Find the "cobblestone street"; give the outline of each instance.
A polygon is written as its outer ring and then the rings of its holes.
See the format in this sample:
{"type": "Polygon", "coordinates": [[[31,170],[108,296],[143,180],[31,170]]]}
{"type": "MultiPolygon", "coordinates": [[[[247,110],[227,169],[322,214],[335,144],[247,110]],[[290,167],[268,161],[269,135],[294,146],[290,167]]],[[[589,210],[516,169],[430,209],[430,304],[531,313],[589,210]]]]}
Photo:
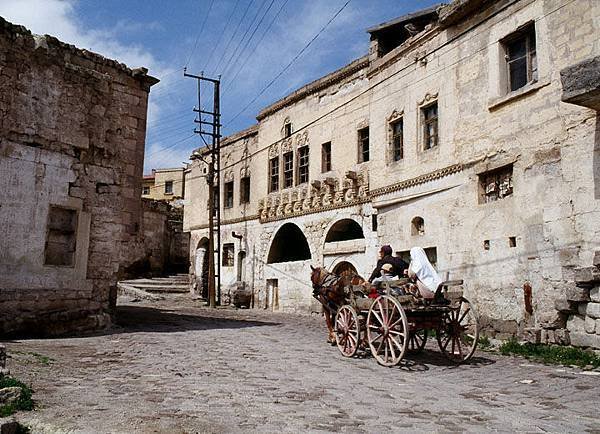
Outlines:
{"type": "Polygon", "coordinates": [[[184,298],[156,303],[124,303],[119,308],[119,324],[108,333],[90,337],[7,342],[9,356],[8,367],[14,375],[33,385],[37,407],[36,411],[18,414],[19,421],[32,426],[32,432],[64,433],[293,432],[488,432],[600,432],[600,421],[597,414],[600,373],[531,363],[523,359],[504,357],[484,352],[477,353],[470,364],[457,367],[448,364],[440,355],[434,342],[422,355],[409,357],[397,368],[382,368],[370,357],[344,360],[336,348],[325,344],[325,326],[322,318],[243,310],[210,310],[184,298]]]}

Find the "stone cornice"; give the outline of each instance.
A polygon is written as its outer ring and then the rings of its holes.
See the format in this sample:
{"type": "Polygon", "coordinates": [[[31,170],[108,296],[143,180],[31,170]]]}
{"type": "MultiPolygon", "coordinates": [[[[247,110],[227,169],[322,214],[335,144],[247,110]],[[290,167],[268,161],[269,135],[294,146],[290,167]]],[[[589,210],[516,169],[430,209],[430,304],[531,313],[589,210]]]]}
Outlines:
{"type": "MultiPolygon", "coordinates": [[[[235,224],[253,220],[258,220],[259,216],[256,214],[253,215],[245,216],[233,219],[223,220],[220,225],[224,225],[235,224]]],[[[189,227],[188,230],[194,230],[207,229],[209,225],[207,224],[203,224],[199,225],[194,225],[189,227]]]]}
{"type": "Polygon", "coordinates": [[[374,197],[379,196],[397,191],[412,187],[445,177],[455,173],[461,172],[463,169],[463,164],[456,164],[439,170],[400,182],[387,186],[371,190],[369,196],[374,197]]]}
{"type": "Polygon", "coordinates": [[[260,121],[270,115],[306,97],[332,85],[348,77],[369,65],[369,60],[368,56],[364,56],[333,72],[302,87],[280,100],[265,108],[257,115],[256,119],[260,121]]]}
{"type": "Polygon", "coordinates": [[[329,211],[358,205],[365,203],[370,202],[370,198],[365,197],[363,198],[359,198],[341,203],[335,203],[316,208],[307,209],[279,216],[269,217],[259,221],[262,223],[267,223],[275,221],[288,219],[316,213],[329,211]]]}

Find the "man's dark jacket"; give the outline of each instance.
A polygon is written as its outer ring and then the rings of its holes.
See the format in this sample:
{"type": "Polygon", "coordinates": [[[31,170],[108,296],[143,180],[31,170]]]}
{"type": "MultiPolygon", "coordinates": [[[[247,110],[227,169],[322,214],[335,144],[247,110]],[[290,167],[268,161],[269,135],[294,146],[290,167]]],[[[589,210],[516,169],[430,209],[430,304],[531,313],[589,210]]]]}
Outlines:
{"type": "Polygon", "coordinates": [[[391,264],[393,268],[392,272],[397,276],[401,278],[404,277],[404,270],[408,269],[408,264],[399,257],[394,257],[390,255],[385,255],[382,259],[378,260],[377,265],[373,272],[369,278],[369,282],[372,282],[373,279],[381,276],[381,267],[385,264],[391,264]]]}

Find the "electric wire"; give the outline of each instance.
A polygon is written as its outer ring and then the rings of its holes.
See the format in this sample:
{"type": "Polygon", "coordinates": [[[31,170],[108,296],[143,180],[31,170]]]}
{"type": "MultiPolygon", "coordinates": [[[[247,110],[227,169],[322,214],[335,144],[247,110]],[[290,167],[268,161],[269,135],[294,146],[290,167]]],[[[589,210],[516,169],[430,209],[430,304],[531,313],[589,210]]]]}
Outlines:
{"type": "Polygon", "coordinates": [[[251,6],[254,2],[256,0],[251,0],[248,4],[241,19],[240,20],[237,25],[225,48],[222,53],[217,64],[214,69],[212,74],[214,75],[215,73],[218,69],[225,57],[231,43],[235,38],[239,29],[251,6]]]}
{"type": "Polygon", "coordinates": [[[284,74],[291,66],[312,44],[324,31],[341,13],[347,6],[352,0],[347,0],[345,4],[335,13],[321,29],[300,51],[259,93],[241,110],[231,119],[230,118],[229,123],[233,122],[238,117],[243,113],[267,90],[274,84],[276,80],[284,74]]]}
{"type": "Polygon", "coordinates": [[[189,66],[189,63],[195,51],[200,37],[203,31],[209,15],[214,3],[214,0],[211,0],[208,10],[201,25],[195,40],[193,47],[187,60],[185,64],[185,67],[189,66]]]}
{"type": "Polygon", "coordinates": [[[222,31],[220,33],[218,41],[214,44],[211,51],[207,61],[206,60],[204,67],[201,69],[204,70],[209,66],[216,49],[220,44],[223,38],[225,31],[228,27],[237,9],[238,3],[239,5],[240,0],[236,0],[236,2],[233,7],[232,11],[227,20],[224,26],[222,31]]]}

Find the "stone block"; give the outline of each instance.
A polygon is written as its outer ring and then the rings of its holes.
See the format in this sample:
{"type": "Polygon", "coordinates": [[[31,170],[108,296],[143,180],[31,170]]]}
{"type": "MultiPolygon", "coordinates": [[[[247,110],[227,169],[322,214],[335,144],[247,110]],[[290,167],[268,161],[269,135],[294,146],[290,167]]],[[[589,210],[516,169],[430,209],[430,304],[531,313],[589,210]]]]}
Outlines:
{"type": "Polygon", "coordinates": [[[555,332],[555,343],[561,345],[570,345],[570,334],[568,330],[563,328],[564,329],[556,329],[555,332]]]}
{"type": "Polygon", "coordinates": [[[539,328],[527,328],[523,330],[522,338],[527,342],[535,344],[539,344],[541,341],[541,334],[542,330],[539,328]]]}
{"type": "Polygon", "coordinates": [[[590,290],[590,297],[591,301],[596,302],[600,302],[600,286],[596,286],[590,290]]]}
{"type": "Polygon", "coordinates": [[[8,417],[4,418],[0,418],[0,434],[17,434],[19,431],[19,425],[16,421],[14,417],[8,417]]]}
{"type": "Polygon", "coordinates": [[[571,288],[567,289],[566,294],[566,299],[570,301],[580,302],[589,301],[590,299],[590,292],[588,288],[577,287],[575,288],[571,288]]]}
{"type": "Polygon", "coordinates": [[[547,310],[539,313],[538,318],[538,325],[544,328],[556,329],[557,328],[564,328],[566,324],[566,315],[557,311],[547,310]]]}
{"type": "Polygon", "coordinates": [[[600,268],[600,250],[595,252],[593,260],[593,265],[597,267],[598,268],[600,268]]]}
{"type": "Polygon", "coordinates": [[[555,309],[560,312],[566,314],[578,312],[577,311],[578,302],[569,301],[565,299],[556,299],[554,305],[555,309]]]}
{"type": "Polygon", "coordinates": [[[584,328],[586,333],[595,333],[596,327],[596,322],[597,320],[591,317],[587,316],[586,315],[584,322],[584,328]]]}
{"type": "Polygon", "coordinates": [[[587,303],[585,313],[586,311],[586,315],[596,319],[600,318],[600,303],[589,302],[591,303],[587,303]]]}
{"type": "Polygon", "coordinates": [[[578,285],[582,285],[591,284],[594,280],[595,275],[596,267],[586,267],[582,268],[575,269],[575,281],[578,285]]]}
{"type": "Polygon", "coordinates": [[[584,332],[585,330],[585,317],[581,315],[571,315],[568,317],[567,324],[567,329],[571,332],[584,332]]]}
{"type": "Polygon", "coordinates": [[[5,368],[6,364],[6,347],[2,344],[0,344],[0,368],[5,368]]]}
{"type": "Polygon", "coordinates": [[[23,390],[19,387],[7,387],[0,389],[0,405],[6,405],[14,403],[20,399],[23,390]]]}
{"type": "Polygon", "coordinates": [[[570,332],[569,334],[571,342],[571,345],[579,347],[588,347],[596,349],[600,349],[600,335],[594,334],[588,334],[584,332],[570,332]]]}
{"type": "Polygon", "coordinates": [[[578,314],[584,316],[586,315],[587,303],[582,303],[578,305],[578,314]]]}

